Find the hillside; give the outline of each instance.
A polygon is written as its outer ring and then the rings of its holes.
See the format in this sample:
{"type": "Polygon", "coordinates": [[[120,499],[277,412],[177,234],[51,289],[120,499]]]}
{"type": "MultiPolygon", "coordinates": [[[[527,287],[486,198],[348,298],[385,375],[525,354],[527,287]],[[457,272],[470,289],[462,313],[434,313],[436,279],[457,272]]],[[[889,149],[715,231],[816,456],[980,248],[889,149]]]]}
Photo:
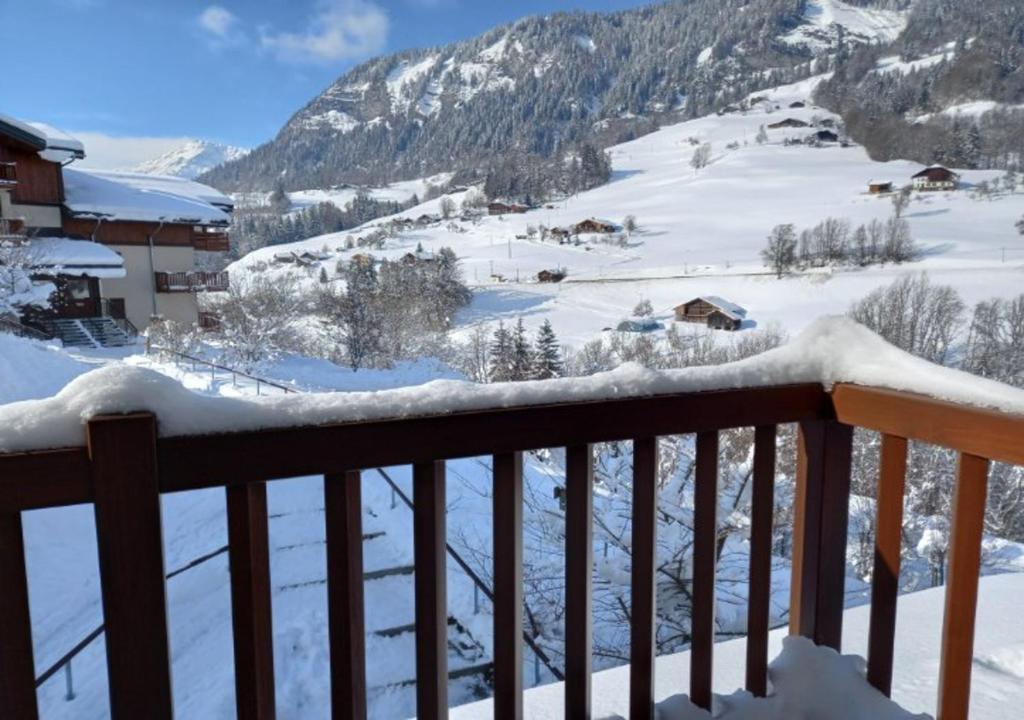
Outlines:
{"type": "Polygon", "coordinates": [[[506,151],[551,158],[585,140],[605,145],[639,136],[665,123],[703,115],[760,89],[808,76],[813,58],[827,54],[834,44],[888,42],[903,28],[902,3],[881,0],[851,4],[833,0],[675,0],[615,14],[562,13],[525,19],[468,40],[443,47],[408,51],[370,60],[342,76],[291,118],[274,140],[254,150],[251,155],[209,173],[205,180],[225,190],[269,189],[281,176],[292,191],[344,183],[381,183],[452,171],[471,176],[506,151]]]}
{"type": "Polygon", "coordinates": [[[248,153],[246,149],[205,140],[193,139],[164,154],[135,166],[132,170],[140,173],[175,176],[192,179],[222,164],[240,159],[248,153]]]}

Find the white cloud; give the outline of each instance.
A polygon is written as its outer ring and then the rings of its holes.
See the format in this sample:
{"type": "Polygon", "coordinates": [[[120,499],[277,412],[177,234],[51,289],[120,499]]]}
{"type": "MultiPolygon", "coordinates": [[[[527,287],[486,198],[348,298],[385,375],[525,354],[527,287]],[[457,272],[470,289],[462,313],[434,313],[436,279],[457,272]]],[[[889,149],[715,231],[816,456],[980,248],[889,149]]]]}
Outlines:
{"type": "Polygon", "coordinates": [[[280,32],[276,33],[266,28],[261,31],[261,43],[264,48],[272,52],[282,61],[296,63],[328,64],[336,61],[369,56],[379,51],[384,47],[389,31],[389,21],[384,9],[366,0],[322,0],[318,3],[315,15],[310,19],[306,31],[301,33],[280,32]]]}
{"type": "Polygon", "coordinates": [[[198,22],[201,28],[219,37],[227,37],[230,32],[237,21],[236,16],[226,9],[217,5],[212,5],[204,10],[198,17],[198,22]]]}
{"type": "Polygon", "coordinates": [[[72,136],[80,140],[85,146],[86,156],[85,160],[75,162],[75,167],[90,167],[98,169],[130,169],[144,162],[155,158],[179,147],[188,141],[189,137],[120,137],[94,132],[69,132],[72,136]]]}

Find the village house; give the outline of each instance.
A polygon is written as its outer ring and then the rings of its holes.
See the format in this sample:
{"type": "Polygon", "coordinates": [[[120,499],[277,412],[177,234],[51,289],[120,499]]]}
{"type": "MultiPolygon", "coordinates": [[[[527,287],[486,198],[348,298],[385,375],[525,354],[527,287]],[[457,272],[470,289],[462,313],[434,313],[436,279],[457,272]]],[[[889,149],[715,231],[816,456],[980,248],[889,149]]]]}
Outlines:
{"type": "Polygon", "coordinates": [[[573,228],[574,234],[590,234],[594,233],[601,234],[610,234],[618,231],[618,226],[610,221],[596,218],[589,218],[576,224],[573,228]]]}
{"type": "Polygon", "coordinates": [[[232,200],[214,189],[179,178],[73,169],[67,165],[86,156],[82,143],[53,128],[0,116],[0,156],[6,180],[0,188],[0,230],[16,231],[39,280],[49,281],[55,288],[48,309],[26,308],[22,321],[69,344],[123,344],[157,317],[188,323],[200,322],[196,292],[227,290],[228,274],[195,272],[196,252],[226,252],[232,200]]]}
{"type": "Polygon", "coordinates": [[[941,165],[933,165],[912,176],[913,188],[919,191],[949,191],[957,189],[960,175],[941,165]]]}
{"type": "Polygon", "coordinates": [[[492,216],[498,216],[508,214],[524,214],[531,209],[527,206],[522,204],[501,202],[496,200],[488,205],[488,213],[492,216]]]}
{"type": "Polygon", "coordinates": [[[787,119],[768,125],[768,129],[802,128],[809,127],[809,123],[793,118],[787,118],[787,119]]]}
{"type": "Polygon", "coordinates": [[[736,304],[717,296],[701,296],[674,308],[676,321],[702,324],[712,329],[733,331],[741,329],[746,313],[745,309],[736,304]]]}
{"type": "Polygon", "coordinates": [[[884,194],[893,192],[895,188],[894,182],[890,181],[871,180],[868,184],[868,192],[871,194],[884,194]]]}
{"type": "Polygon", "coordinates": [[[538,282],[545,283],[554,283],[561,282],[566,276],[566,271],[559,269],[551,270],[545,269],[538,272],[537,277],[538,282]]]}

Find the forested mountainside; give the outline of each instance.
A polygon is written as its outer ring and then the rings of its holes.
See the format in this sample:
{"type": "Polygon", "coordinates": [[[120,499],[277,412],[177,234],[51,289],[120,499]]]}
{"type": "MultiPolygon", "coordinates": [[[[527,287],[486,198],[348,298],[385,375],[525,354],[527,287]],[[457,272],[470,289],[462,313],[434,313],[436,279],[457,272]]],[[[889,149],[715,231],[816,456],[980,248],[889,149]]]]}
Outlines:
{"type": "Polygon", "coordinates": [[[906,29],[892,45],[854,47],[837,57],[835,76],[820,85],[815,100],[844,117],[849,134],[877,160],[903,158],[970,168],[1019,168],[1024,154],[1024,6],[1019,0],[917,0],[908,12],[906,29]]]}
{"type": "Polygon", "coordinates": [[[674,120],[698,116],[759,89],[784,83],[808,74],[814,50],[806,44],[779,40],[805,22],[806,0],[679,0],[612,14],[563,13],[525,19],[470,40],[438,48],[413,50],[371,60],[347,73],[295,115],[272,141],[256,149],[248,156],[207,173],[205,180],[225,190],[271,189],[280,177],[288,189],[324,187],[342,182],[371,183],[426,176],[445,171],[475,169],[511,150],[546,158],[569,152],[586,139],[605,146],[654,129],[667,115],[674,120]]]}

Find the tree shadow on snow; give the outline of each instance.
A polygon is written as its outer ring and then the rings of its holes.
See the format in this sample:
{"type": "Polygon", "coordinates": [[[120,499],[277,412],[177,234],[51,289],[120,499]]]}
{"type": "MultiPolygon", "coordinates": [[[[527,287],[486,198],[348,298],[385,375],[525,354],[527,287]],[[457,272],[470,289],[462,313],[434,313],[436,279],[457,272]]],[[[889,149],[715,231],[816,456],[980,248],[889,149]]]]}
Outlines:
{"type": "Polygon", "coordinates": [[[525,292],[510,288],[495,288],[475,291],[471,305],[458,313],[457,319],[459,323],[474,323],[532,314],[538,311],[550,298],[544,295],[525,292]]]}
{"type": "Polygon", "coordinates": [[[946,214],[950,212],[950,208],[943,208],[945,209],[940,209],[917,212],[910,213],[906,213],[902,216],[905,218],[920,218],[936,216],[946,214]]]}

